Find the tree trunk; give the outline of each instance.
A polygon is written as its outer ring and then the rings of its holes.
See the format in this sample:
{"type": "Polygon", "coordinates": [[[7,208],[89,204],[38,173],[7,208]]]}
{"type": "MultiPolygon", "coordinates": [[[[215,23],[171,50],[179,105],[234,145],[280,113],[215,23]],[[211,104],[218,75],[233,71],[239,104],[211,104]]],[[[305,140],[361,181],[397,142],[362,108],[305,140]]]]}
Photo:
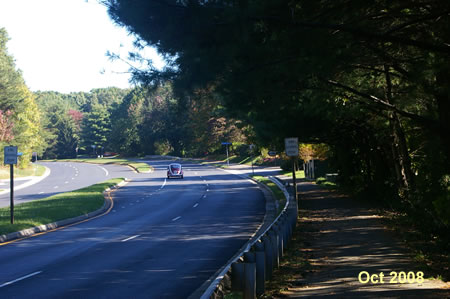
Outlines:
{"type": "Polygon", "coordinates": [[[450,90],[449,86],[450,70],[447,66],[447,68],[441,69],[436,75],[436,83],[438,91],[435,96],[437,104],[438,110],[439,120],[440,124],[439,133],[445,156],[443,159],[443,163],[445,163],[447,171],[450,171],[450,106],[450,90]]]}
{"type": "MultiPolygon", "coordinates": [[[[411,162],[404,132],[398,114],[394,111],[388,111],[389,123],[392,136],[392,151],[394,163],[398,180],[400,184],[400,189],[407,199],[409,194],[414,189],[413,178],[411,167],[411,162]]],[[[386,84],[386,99],[390,104],[394,104],[392,94],[392,84],[389,72],[389,67],[384,65],[386,84]]]]}

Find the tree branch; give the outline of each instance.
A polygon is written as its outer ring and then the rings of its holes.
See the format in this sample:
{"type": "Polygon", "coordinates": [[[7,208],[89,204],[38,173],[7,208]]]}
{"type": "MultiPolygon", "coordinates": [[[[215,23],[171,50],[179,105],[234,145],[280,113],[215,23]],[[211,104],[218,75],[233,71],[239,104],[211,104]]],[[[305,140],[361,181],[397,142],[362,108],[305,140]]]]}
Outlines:
{"type": "Polygon", "coordinates": [[[389,110],[394,111],[400,115],[415,121],[429,128],[435,129],[439,127],[439,123],[435,121],[428,118],[399,109],[394,105],[389,103],[386,101],[375,96],[361,92],[351,87],[342,84],[335,81],[322,78],[319,78],[319,80],[326,83],[339,88],[347,91],[353,94],[369,100],[377,105],[384,110],[389,110]]]}

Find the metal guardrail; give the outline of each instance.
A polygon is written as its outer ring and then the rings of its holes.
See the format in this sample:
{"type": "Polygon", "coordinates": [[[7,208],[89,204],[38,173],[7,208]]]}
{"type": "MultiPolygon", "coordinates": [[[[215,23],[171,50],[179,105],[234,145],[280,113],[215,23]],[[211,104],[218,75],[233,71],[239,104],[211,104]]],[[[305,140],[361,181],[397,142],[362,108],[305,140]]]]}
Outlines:
{"type": "Polygon", "coordinates": [[[260,233],[259,237],[247,244],[223,269],[212,282],[200,298],[203,299],[214,298],[223,298],[224,291],[232,291],[243,292],[244,299],[252,299],[264,293],[265,285],[265,281],[271,280],[273,268],[279,267],[279,262],[290,240],[297,221],[297,202],[289,194],[286,189],[276,178],[269,176],[269,179],[277,185],[283,192],[286,198],[286,204],[282,211],[278,216],[265,230],[260,233]]]}

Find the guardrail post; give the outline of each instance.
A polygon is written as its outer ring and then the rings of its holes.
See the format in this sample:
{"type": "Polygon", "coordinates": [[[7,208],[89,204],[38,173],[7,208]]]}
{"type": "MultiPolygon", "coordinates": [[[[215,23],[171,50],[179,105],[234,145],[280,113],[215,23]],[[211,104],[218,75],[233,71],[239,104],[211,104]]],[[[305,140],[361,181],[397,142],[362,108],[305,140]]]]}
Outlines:
{"type": "Polygon", "coordinates": [[[272,274],[274,262],[274,257],[273,248],[270,239],[270,238],[267,234],[262,237],[262,241],[264,246],[265,254],[265,265],[266,265],[265,269],[266,269],[265,273],[266,273],[265,277],[267,281],[271,279],[272,278],[272,274]]]}
{"type": "Polygon", "coordinates": [[[244,255],[244,295],[243,299],[252,299],[256,298],[256,279],[257,275],[256,270],[256,256],[254,252],[245,252],[244,255]]]}
{"type": "Polygon", "coordinates": [[[269,234],[270,240],[272,246],[273,252],[273,264],[274,268],[279,268],[279,255],[278,240],[278,236],[275,230],[276,229],[271,229],[268,234],[269,234]]]}
{"type": "Polygon", "coordinates": [[[244,276],[245,274],[244,291],[243,298],[246,299],[255,299],[256,297],[256,264],[254,263],[244,263],[244,276]]]}
{"type": "MultiPolygon", "coordinates": [[[[283,235],[283,251],[286,251],[287,250],[288,234],[287,229],[288,225],[286,219],[286,213],[284,213],[281,219],[281,223],[280,226],[281,232],[283,235]]],[[[283,253],[284,256],[284,252],[283,253]]]]}
{"type": "Polygon", "coordinates": [[[284,255],[283,240],[283,235],[282,230],[280,226],[280,223],[277,223],[275,227],[276,233],[278,236],[278,245],[277,243],[279,256],[280,260],[284,255]]]}
{"type": "Polygon", "coordinates": [[[240,262],[236,262],[231,265],[231,287],[232,291],[235,291],[240,292],[244,290],[244,264],[240,262]]]}
{"type": "Polygon", "coordinates": [[[263,294],[264,294],[265,288],[266,270],[265,255],[266,255],[264,251],[264,245],[263,243],[258,241],[254,245],[255,252],[256,268],[256,294],[258,297],[263,294]]]}
{"type": "Polygon", "coordinates": [[[288,244],[290,243],[292,235],[292,230],[291,223],[292,225],[291,219],[291,215],[289,209],[287,212],[286,222],[285,225],[286,225],[287,237],[288,244]]]}

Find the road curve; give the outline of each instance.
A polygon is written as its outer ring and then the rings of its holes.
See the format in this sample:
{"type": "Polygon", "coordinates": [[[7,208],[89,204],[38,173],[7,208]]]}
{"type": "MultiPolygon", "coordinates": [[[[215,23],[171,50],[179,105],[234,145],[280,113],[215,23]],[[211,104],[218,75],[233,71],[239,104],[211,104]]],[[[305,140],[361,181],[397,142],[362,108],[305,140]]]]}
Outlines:
{"type": "Polygon", "coordinates": [[[114,207],[108,215],[81,224],[0,247],[0,297],[9,298],[186,298],[217,270],[249,239],[263,220],[265,203],[262,193],[256,185],[244,179],[217,169],[193,164],[184,164],[186,178],[166,180],[165,173],[168,161],[150,162],[155,168],[155,172],[134,177],[130,183],[113,193],[114,207]]]}
{"type": "MultiPolygon", "coordinates": [[[[118,177],[127,177],[131,178],[137,176],[131,169],[125,166],[117,165],[101,165],[84,163],[66,162],[40,162],[38,163],[48,168],[51,172],[48,176],[38,183],[19,190],[15,190],[14,195],[14,199],[15,205],[25,202],[48,197],[59,193],[71,191],[81,188],[113,178],[118,177]]],[[[0,207],[10,206],[10,193],[0,194],[0,207]]],[[[15,185],[17,187],[27,182],[22,180],[16,180],[15,185]]],[[[9,182],[3,182],[3,189],[9,188],[9,182]]]]}

